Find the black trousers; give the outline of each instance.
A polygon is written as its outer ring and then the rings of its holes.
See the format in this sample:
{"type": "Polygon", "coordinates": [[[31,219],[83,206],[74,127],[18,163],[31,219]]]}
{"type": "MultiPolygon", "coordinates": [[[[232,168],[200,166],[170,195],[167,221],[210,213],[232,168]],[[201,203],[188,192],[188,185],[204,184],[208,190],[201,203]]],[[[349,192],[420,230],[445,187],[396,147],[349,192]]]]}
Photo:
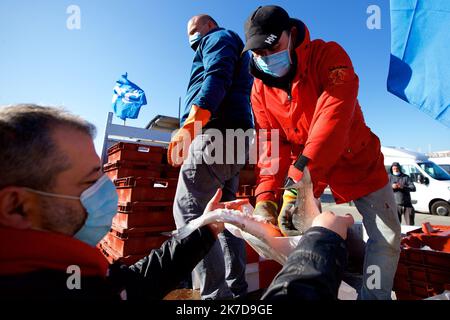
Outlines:
{"type": "Polygon", "coordinates": [[[406,207],[401,205],[397,205],[397,211],[400,223],[402,222],[402,216],[404,216],[405,224],[408,225],[414,225],[414,222],[415,212],[413,207],[406,207]]]}

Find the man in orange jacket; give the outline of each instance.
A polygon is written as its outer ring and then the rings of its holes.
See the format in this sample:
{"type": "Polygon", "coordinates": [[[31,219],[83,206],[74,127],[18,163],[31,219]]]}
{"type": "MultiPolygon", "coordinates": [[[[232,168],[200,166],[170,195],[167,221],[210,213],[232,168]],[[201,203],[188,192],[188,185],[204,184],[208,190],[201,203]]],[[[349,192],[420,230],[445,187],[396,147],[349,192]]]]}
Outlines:
{"type": "Polygon", "coordinates": [[[365,257],[363,285],[359,297],[363,299],[390,299],[393,280],[399,257],[400,227],[396,214],[396,206],[384,166],[379,139],[366,125],[357,99],[358,89],[358,78],[353,69],[351,61],[344,49],[334,42],[326,42],[322,40],[310,40],[309,31],[302,21],[290,18],[285,10],[277,6],[258,7],[247,20],[245,26],[246,43],[244,51],[252,50],[251,71],[255,78],[252,90],[251,99],[257,129],[279,129],[279,157],[270,157],[273,141],[268,137],[263,137],[266,145],[258,161],[258,168],[278,167],[277,173],[258,172],[257,201],[255,214],[263,216],[274,224],[278,223],[285,236],[298,233],[292,223],[289,210],[294,204],[296,195],[293,189],[286,190],[283,195],[283,205],[278,215],[279,190],[301,180],[303,171],[306,165],[311,173],[315,197],[320,197],[326,186],[330,186],[337,203],[354,201],[358,210],[363,216],[363,222],[369,236],[365,257]]]}

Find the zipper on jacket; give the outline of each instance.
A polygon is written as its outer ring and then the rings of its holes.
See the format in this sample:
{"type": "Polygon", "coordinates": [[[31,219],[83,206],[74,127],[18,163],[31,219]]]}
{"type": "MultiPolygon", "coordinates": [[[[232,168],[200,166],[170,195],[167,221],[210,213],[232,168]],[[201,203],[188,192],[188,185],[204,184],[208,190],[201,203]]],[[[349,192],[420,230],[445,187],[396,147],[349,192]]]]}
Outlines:
{"type": "Polygon", "coordinates": [[[290,82],[288,88],[287,93],[289,102],[291,103],[292,101],[292,82],[290,82]]]}

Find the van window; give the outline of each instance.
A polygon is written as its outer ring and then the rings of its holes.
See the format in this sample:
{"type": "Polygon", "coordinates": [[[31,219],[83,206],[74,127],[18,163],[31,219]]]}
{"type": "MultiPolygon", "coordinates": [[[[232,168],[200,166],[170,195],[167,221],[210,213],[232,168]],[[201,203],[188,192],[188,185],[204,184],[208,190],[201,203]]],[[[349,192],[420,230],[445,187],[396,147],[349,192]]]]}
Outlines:
{"type": "Polygon", "coordinates": [[[440,167],[434,163],[432,162],[425,162],[417,164],[428,174],[433,178],[437,180],[450,180],[450,175],[446,172],[440,167]]]}
{"type": "Polygon", "coordinates": [[[402,172],[410,176],[410,177],[413,182],[417,182],[418,180],[418,176],[420,173],[419,169],[416,166],[412,165],[402,165],[402,172]]]}
{"type": "Polygon", "coordinates": [[[450,174],[450,163],[449,165],[445,164],[440,164],[442,165],[438,165],[446,171],[446,172],[450,174]]]}

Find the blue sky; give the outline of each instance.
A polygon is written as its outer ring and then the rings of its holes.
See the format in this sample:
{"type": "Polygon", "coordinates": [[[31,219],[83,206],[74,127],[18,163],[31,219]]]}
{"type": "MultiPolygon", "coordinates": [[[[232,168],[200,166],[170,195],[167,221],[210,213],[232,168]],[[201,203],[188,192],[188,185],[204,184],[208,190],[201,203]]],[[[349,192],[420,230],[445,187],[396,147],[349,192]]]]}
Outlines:
{"type": "MultiPolygon", "coordinates": [[[[0,105],[29,102],[51,105],[63,105],[69,110],[89,120],[97,126],[98,134],[95,144],[97,151],[101,149],[107,113],[112,110],[111,101],[114,83],[122,73],[128,72],[129,79],[145,90],[148,102],[142,109],[138,119],[126,121],[128,125],[143,127],[157,114],[178,116],[178,98],[183,96],[186,90],[193,53],[187,42],[186,23],[191,16],[200,13],[207,13],[214,17],[221,26],[234,30],[243,37],[243,22],[258,5],[277,4],[285,8],[292,17],[300,18],[308,25],[312,38],[337,41],[346,49],[360,78],[359,98],[367,124],[380,138],[383,145],[394,145],[422,151],[450,150],[450,129],[425,115],[403,101],[387,92],[386,87],[390,49],[389,0],[347,0],[343,1],[327,0],[304,1],[298,0],[269,1],[241,0],[168,0],[164,1],[144,0],[70,0],[37,1],[1,0],[0,8],[0,105]],[[70,30],[66,28],[67,8],[71,4],[78,5],[81,10],[81,30],[70,30]],[[366,21],[369,16],[366,12],[369,5],[378,5],[381,9],[381,30],[369,30],[366,26],[366,21]]],[[[114,123],[122,123],[117,117],[114,123]]]]}

